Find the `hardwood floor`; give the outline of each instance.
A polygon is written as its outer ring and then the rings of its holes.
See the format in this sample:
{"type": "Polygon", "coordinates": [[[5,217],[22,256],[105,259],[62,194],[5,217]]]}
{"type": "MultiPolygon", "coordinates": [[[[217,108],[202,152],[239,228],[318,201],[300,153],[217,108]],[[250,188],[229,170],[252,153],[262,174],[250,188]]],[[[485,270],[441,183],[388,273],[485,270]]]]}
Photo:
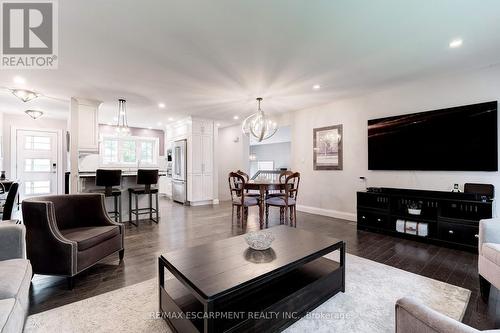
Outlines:
{"type": "MultiPolygon", "coordinates": [[[[251,208],[248,222],[242,227],[235,221],[231,224],[231,207],[229,203],[222,203],[217,206],[186,207],[161,198],[161,219],[158,225],[148,221],[141,222],[139,227],[127,225],[125,240],[125,260],[120,264],[118,260],[118,255],[107,258],[99,264],[76,277],[74,290],[67,290],[66,282],[63,278],[35,275],[32,283],[30,313],[36,313],[150,279],[157,276],[157,258],[159,253],[174,249],[202,244],[259,229],[257,208],[251,208]]],[[[347,244],[347,252],[362,257],[471,290],[472,294],[463,322],[478,329],[491,329],[500,326],[500,292],[492,287],[489,304],[485,304],[480,298],[477,265],[477,255],[470,253],[363,231],[357,231],[355,223],[337,219],[298,212],[297,217],[297,227],[325,234],[345,240],[347,244]]],[[[269,226],[279,224],[279,213],[275,210],[271,210],[269,226]]]]}

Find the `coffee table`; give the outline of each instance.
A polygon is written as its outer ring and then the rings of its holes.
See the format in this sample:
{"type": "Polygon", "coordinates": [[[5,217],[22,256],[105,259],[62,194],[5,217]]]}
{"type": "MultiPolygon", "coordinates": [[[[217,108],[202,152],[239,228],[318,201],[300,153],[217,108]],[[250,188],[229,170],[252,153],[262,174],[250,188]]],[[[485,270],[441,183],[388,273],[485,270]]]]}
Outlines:
{"type": "Polygon", "coordinates": [[[181,332],[272,332],[282,330],[339,292],[345,292],[345,243],[340,240],[311,232],[285,226],[278,226],[267,229],[276,236],[271,248],[262,252],[249,249],[242,235],[202,245],[169,252],[159,257],[159,303],[160,313],[174,331],[181,332]],[[340,263],[322,257],[336,250],[340,250],[340,263]]]}

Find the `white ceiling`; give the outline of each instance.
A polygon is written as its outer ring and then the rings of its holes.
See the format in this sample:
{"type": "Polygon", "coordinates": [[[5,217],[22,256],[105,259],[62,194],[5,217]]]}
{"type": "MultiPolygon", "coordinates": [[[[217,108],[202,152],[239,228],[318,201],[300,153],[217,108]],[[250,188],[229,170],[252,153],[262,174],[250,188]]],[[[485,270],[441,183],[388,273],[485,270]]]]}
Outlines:
{"type": "Polygon", "coordinates": [[[158,122],[166,123],[169,117],[178,118],[185,115],[196,115],[215,119],[224,124],[235,123],[232,117],[237,114],[242,118],[256,109],[255,97],[264,96],[263,109],[270,112],[285,112],[323,104],[342,97],[360,94],[385,86],[430,75],[439,75],[498,63],[500,58],[500,0],[449,0],[433,1],[411,0],[337,0],[220,0],[216,1],[196,0],[142,0],[65,0],[59,2],[59,70],[0,70],[0,86],[13,87],[12,78],[18,74],[27,79],[26,87],[63,101],[43,98],[25,105],[7,92],[0,92],[0,110],[7,112],[21,112],[28,108],[40,107],[51,116],[63,117],[67,114],[69,97],[78,96],[103,100],[102,122],[112,121],[117,109],[117,99],[122,96],[128,100],[129,123],[134,126],[159,127],[158,122]],[[455,37],[463,37],[464,45],[457,49],[448,49],[448,43],[455,37]],[[318,91],[310,89],[317,82],[323,87],[318,91]],[[157,102],[164,102],[168,108],[158,109],[157,102]]]}

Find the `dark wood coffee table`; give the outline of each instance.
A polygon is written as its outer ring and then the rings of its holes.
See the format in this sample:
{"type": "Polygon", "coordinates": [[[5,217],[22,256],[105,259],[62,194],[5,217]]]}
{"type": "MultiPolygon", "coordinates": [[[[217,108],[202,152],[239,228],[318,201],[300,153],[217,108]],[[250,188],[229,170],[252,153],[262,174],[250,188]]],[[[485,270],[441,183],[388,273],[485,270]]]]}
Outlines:
{"type": "Polygon", "coordinates": [[[159,257],[159,304],[162,315],[172,329],[179,332],[269,332],[282,330],[340,291],[345,292],[345,243],[341,240],[286,226],[269,228],[276,238],[271,249],[264,251],[255,251],[248,248],[243,235],[230,238],[203,245],[170,252],[159,257]],[[340,263],[322,257],[336,250],[340,251],[340,263]]]}

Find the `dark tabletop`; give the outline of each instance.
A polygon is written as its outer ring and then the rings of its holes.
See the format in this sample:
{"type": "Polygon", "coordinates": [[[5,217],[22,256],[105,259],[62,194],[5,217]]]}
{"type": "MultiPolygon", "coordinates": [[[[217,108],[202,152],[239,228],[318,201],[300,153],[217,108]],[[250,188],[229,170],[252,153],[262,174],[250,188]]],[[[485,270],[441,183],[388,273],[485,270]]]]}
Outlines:
{"type": "Polygon", "coordinates": [[[270,250],[258,251],[249,249],[243,235],[238,236],[198,246],[174,251],[167,253],[161,256],[172,265],[191,285],[203,298],[214,298],[221,293],[253,283],[291,267],[307,258],[317,257],[319,255],[324,255],[340,245],[343,241],[307,231],[281,225],[266,230],[274,234],[275,239],[270,250]]]}

